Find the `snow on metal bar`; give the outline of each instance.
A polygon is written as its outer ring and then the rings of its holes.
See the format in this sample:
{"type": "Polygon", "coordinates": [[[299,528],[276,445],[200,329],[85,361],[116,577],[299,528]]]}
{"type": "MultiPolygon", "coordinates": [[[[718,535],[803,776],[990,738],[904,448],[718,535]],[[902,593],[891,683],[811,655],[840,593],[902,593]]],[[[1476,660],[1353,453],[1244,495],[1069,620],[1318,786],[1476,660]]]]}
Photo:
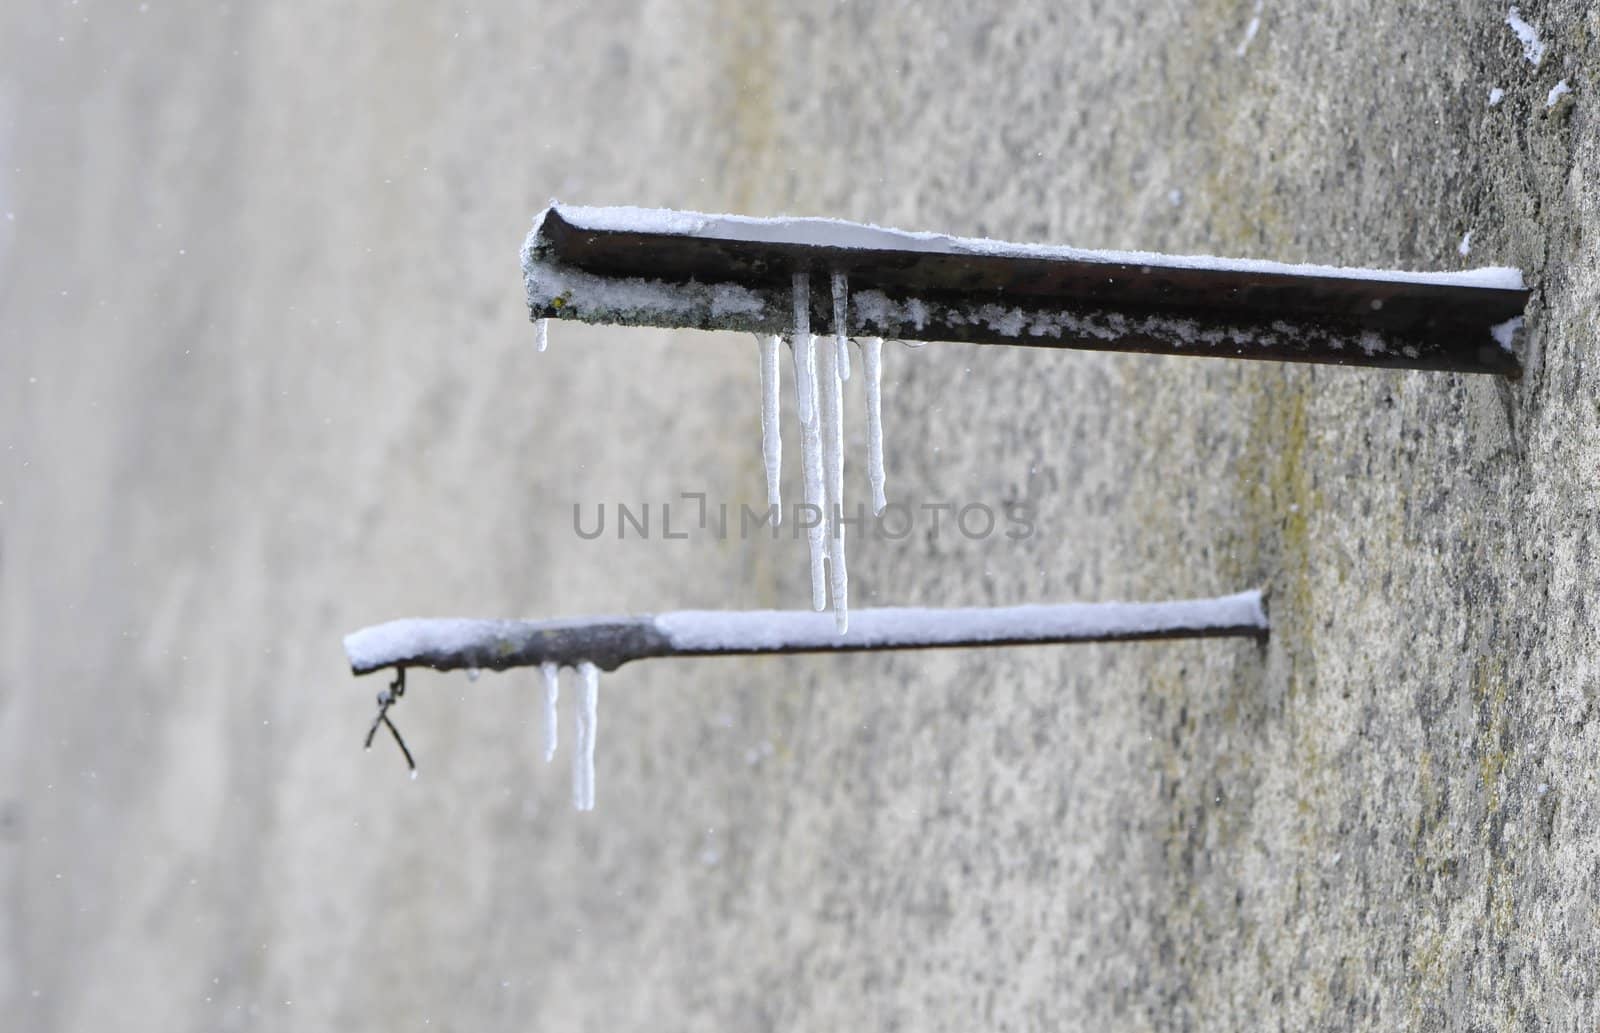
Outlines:
{"type": "Polygon", "coordinates": [[[365,628],[346,636],[343,644],[354,674],[364,674],[389,667],[426,667],[442,670],[477,667],[499,670],[525,666],[590,664],[609,671],[628,661],[661,657],[884,650],[1179,638],[1265,635],[1270,630],[1260,592],[1248,591],[1216,598],[1142,603],[1111,602],[978,608],[870,608],[851,611],[848,631],[839,634],[833,614],[800,611],[682,611],[651,616],[583,618],[545,621],[450,619],[403,619],[365,628]]]}
{"type": "Polygon", "coordinates": [[[1150,603],[1109,603],[1034,605],[988,608],[879,608],[853,611],[849,630],[840,635],[825,616],[793,611],[682,611],[654,617],[655,626],[665,633],[675,652],[703,654],[905,649],[1010,644],[1014,645],[1196,636],[1221,633],[1261,635],[1269,628],[1259,592],[1251,591],[1221,598],[1150,603]]]}
{"type": "Polygon", "coordinates": [[[907,251],[934,254],[963,254],[1079,261],[1110,265],[1147,265],[1164,267],[1331,277],[1440,285],[1468,285],[1520,289],[1523,285],[1520,271],[1510,267],[1486,268],[1461,272],[1414,272],[1189,255],[1172,255],[1142,251],[1094,250],[1057,245],[1028,244],[900,230],[836,219],[809,217],[755,217],[621,206],[599,207],[553,204],[547,211],[580,231],[665,235],[758,243],[815,246],[854,250],[907,251]]]}

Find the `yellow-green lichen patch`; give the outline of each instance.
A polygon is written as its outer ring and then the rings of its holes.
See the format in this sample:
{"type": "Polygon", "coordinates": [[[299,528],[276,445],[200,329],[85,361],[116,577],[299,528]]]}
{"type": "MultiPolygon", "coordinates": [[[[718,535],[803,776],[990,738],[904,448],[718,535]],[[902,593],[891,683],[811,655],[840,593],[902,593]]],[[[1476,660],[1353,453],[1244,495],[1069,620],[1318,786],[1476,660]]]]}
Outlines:
{"type": "Polygon", "coordinates": [[[1499,658],[1483,658],[1475,667],[1473,678],[1473,697],[1479,711],[1478,765],[1482,790],[1485,796],[1487,813],[1492,815],[1500,809],[1502,776],[1508,763],[1505,745],[1507,684],[1504,671],[1504,661],[1499,658]]]}

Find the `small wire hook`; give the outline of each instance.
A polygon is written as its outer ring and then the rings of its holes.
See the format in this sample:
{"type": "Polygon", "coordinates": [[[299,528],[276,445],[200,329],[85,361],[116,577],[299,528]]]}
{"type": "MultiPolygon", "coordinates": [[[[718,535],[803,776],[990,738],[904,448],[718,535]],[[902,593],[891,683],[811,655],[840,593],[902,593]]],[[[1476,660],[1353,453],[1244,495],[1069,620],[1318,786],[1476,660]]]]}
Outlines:
{"type": "Polygon", "coordinates": [[[386,726],[400,750],[414,778],[417,770],[414,759],[398,729],[388,716],[388,711],[405,693],[405,667],[396,667],[396,677],[386,689],[378,694],[376,698],[378,710],[365,739],[365,748],[370,749],[376,734],[380,726],[386,726]]]}

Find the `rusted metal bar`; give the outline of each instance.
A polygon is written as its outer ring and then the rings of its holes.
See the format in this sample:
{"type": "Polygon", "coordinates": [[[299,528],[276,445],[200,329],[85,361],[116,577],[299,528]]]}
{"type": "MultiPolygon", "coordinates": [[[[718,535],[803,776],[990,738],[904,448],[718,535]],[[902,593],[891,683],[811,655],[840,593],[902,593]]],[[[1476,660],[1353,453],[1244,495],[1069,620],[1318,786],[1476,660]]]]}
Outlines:
{"type": "Polygon", "coordinates": [[[1124,252],[1098,252],[909,233],[823,219],[757,219],[655,210],[553,206],[540,215],[524,249],[523,262],[531,317],[782,334],[790,329],[793,272],[809,272],[813,328],[833,328],[830,276],[843,272],[850,288],[846,331],[853,336],[1209,356],[1362,366],[1520,375],[1513,345],[1529,295],[1516,269],[1487,269],[1456,273],[1411,273],[1124,252]]]}

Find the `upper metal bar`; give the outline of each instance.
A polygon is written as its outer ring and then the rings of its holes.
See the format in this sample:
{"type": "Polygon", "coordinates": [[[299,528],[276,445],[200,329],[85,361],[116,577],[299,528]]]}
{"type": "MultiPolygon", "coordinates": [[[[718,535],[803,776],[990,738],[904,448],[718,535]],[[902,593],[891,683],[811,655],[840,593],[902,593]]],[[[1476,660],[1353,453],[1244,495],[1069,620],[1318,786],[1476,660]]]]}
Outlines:
{"type": "Polygon", "coordinates": [[[1457,274],[1404,274],[994,245],[992,249],[926,247],[924,240],[951,240],[838,223],[740,220],[708,216],[685,232],[670,219],[610,218],[611,209],[570,209],[556,206],[543,213],[523,253],[531,315],[610,323],[783,333],[791,323],[791,276],[796,270],[812,273],[813,326],[832,328],[829,276],[842,271],[849,282],[848,334],[899,339],[1021,345],[1519,375],[1520,367],[1511,346],[1530,294],[1519,282],[1457,274]],[[873,232],[829,235],[830,225],[873,232]]]}

